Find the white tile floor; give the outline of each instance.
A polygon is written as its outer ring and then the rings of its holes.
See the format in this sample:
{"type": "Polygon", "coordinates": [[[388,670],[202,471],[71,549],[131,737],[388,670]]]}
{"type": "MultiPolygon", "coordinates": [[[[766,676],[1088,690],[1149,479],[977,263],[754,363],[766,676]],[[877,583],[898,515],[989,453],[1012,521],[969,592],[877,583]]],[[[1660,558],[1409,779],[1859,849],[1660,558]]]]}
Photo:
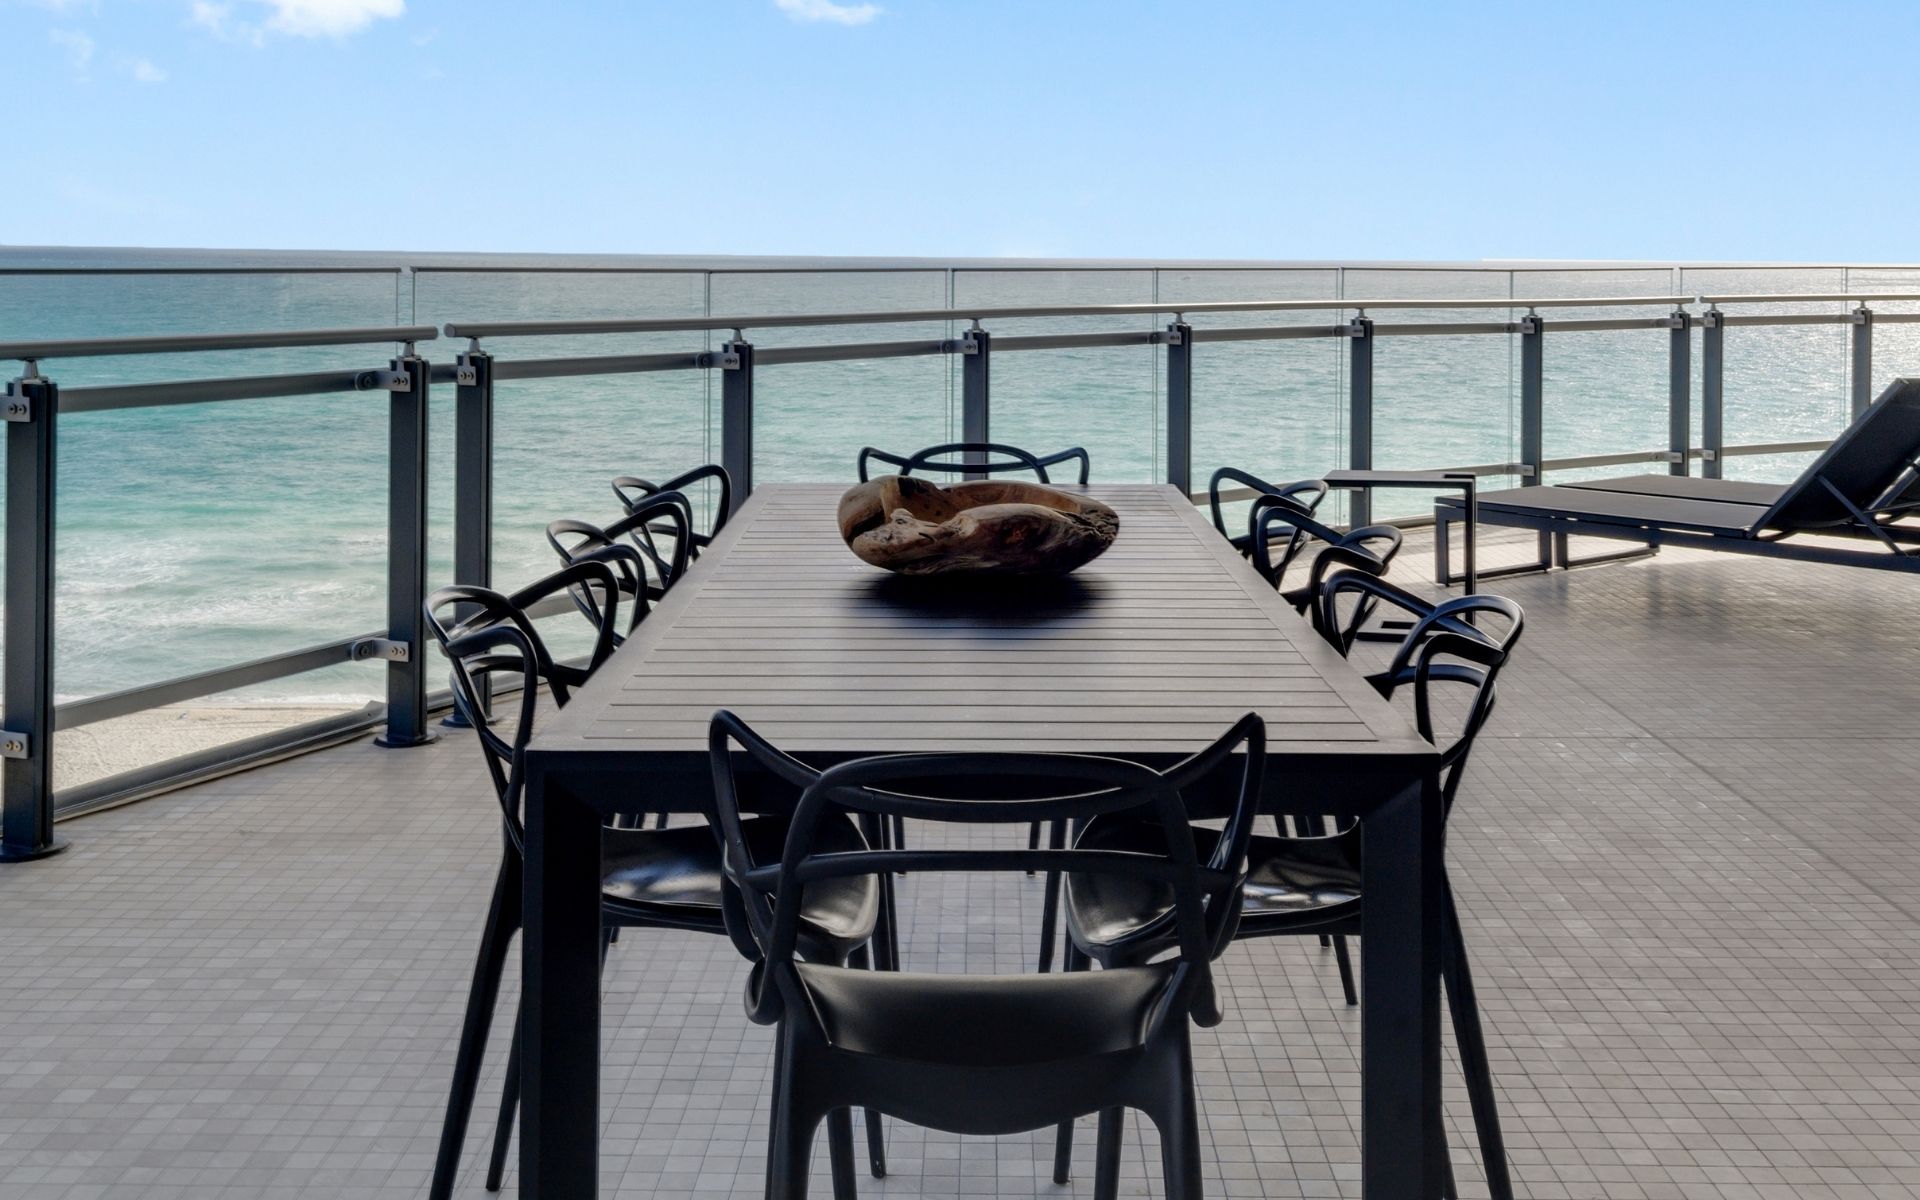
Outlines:
{"type": "MultiPolygon", "coordinates": [[[[1920,581],[1900,575],[1668,553],[1654,560],[1498,583],[1527,607],[1530,629],[1457,808],[1450,846],[1521,1195],[1539,1197],[1894,1197],[1920,1195],[1920,742],[1920,628],[1911,620],[1920,581]]],[[[475,751],[462,735],[420,751],[382,751],[365,741],[66,825],[74,850],[42,863],[0,869],[0,1199],[413,1196],[425,1194],[472,954],[500,843],[475,751]]],[[[743,965],[723,939],[656,933],[623,938],[606,973],[603,1174],[606,1196],[758,1196],[769,1035],[740,1014],[743,965]]],[[[1356,1194],[1357,1024],[1324,951],[1272,940],[1236,947],[1227,960],[1228,1023],[1197,1036],[1212,1195],[1294,1197],[1356,1194]]],[[[1039,910],[1036,884],[904,881],[908,964],[1011,970],[1031,955],[1039,910]]],[[[869,1196],[1086,1195],[1091,1171],[1063,1190],[1048,1182],[1049,1138],[959,1139],[890,1123],[891,1178],[861,1183],[869,1196]]],[[[1447,1098],[1465,1195],[1483,1195],[1462,1090],[1451,1074],[1447,1098]]],[[[1130,1138],[1123,1187],[1136,1195],[1159,1190],[1150,1131],[1130,1138]]],[[[476,1119],[458,1194],[479,1195],[491,1119],[476,1119]]],[[[491,1107],[506,1042],[498,1031],[481,1107],[491,1107]]]]}

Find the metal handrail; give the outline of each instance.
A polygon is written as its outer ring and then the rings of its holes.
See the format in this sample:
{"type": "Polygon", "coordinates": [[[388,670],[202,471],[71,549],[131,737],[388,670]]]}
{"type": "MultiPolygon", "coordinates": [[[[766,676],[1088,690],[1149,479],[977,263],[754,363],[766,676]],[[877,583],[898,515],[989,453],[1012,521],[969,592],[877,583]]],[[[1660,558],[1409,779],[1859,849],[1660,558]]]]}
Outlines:
{"type": "Polygon", "coordinates": [[[1460,299],[1298,299],[1183,303],[1179,302],[923,309],[757,316],[608,319],[574,321],[448,322],[443,328],[447,337],[488,338],[555,335],[709,331],[946,321],[978,321],[1063,316],[1079,317],[1279,311],[1364,311],[1370,309],[1424,309],[1677,306],[1694,302],[1689,296],[1641,297],[1460,299]]]}
{"type": "Polygon", "coordinates": [[[440,331],[433,325],[412,325],[319,330],[210,334],[169,334],[97,339],[49,339],[25,342],[0,343],[0,360],[32,361],[86,357],[159,354],[203,351],[373,344],[385,342],[416,343],[437,340],[440,331]]]}
{"type": "Polygon", "coordinates": [[[1920,293],[1827,293],[1823,294],[1793,294],[1703,295],[1697,298],[1699,303],[1713,305],[1736,303],[1838,302],[1903,301],[1920,300],[1920,293]]]}

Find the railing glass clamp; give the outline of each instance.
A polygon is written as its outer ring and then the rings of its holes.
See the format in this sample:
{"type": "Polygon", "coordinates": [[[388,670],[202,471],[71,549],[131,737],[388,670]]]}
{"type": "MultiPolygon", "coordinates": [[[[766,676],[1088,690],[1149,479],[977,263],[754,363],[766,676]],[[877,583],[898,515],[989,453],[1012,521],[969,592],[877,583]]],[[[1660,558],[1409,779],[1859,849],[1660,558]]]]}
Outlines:
{"type": "Polygon", "coordinates": [[[964,355],[977,355],[980,351],[980,343],[976,335],[982,331],[975,329],[963,331],[959,346],[960,352],[964,355]]]}
{"type": "Polygon", "coordinates": [[[405,392],[411,389],[411,377],[409,371],[383,370],[362,371],[357,378],[356,383],[361,390],[384,390],[392,392],[405,392]]]}
{"type": "Polygon", "coordinates": [[[405,642],[383,638],[369,638],[354,642],[352,649],[352,659],[357,662],[376,658],[388,662],[404,663],[411,661],[410,646],[405,642]]]}
{"type": "Polygon", "coordinates": [[[23,379],[13,381],[7,384],[4,393],[0,393],[0,415],[3,415],[6,422],[28,422],[32,421],[33,405],[22,384],[27,382],[23,379]]]}
{"type": "Polygon", "coordinates": [[[1371,322],[1366,318],[1360,317],[1352,320],[1346,325],[1346,335],[1351,338],[1362,338],[1372,336],[1371,329],[1371,322]]]}
{"type": "Polygon", "coordinates": [[[31,737],[27,733],[12,731],[0,731],[0,758],[22,760],[29,758],[31,749],[31,737]]]}
{"type": "Polygon", "coordinates": [[[478,380],[478,372],[475,366],[461,364],[455,366],[455,382],[457,386],[477,386],[478,380]]]}

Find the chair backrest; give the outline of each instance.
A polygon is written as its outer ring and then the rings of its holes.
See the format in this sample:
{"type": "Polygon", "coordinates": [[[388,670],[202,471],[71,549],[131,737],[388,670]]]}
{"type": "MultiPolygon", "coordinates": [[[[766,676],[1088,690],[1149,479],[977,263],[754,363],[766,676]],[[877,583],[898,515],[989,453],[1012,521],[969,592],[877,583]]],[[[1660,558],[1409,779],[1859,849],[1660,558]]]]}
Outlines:
{"type": "Polygon", "coordinates": [[[1344,653],[1352,646],[1359,622],[1355,615],[1383,601],[1410,613],[1416,618],[1384,671],[1368,676],[1368,682],[1388,699],[1405,687],[1412,687],[1417,732],[1439,749],[1443,802],[1449,809],[1475,740],[1494,708],[1496,680],[1524,631],[1524,612],[1514,600],[1494,595],[1468,595],[1433,604],[1364,571],[1337,572],[1323,583],[1320,595],[1322,632],[1344,653]],[[1443,686],[1464,709],[1460,720],[1442,736],[1435,719],[1436,701],[1443,686]],[[1354,606],[1342,615],[1344,603],[1354,606]]]}
{"type": "Polygon", "coordinates": [[[1273,587],[1280,588],[1289,567],[1306,546],[1309,538],[1316,538],[1329,545],[1339,542],[1343,534],[1315,519],[1312,510],[1286,495],[1271,494],[1256,497],[1249,513],[1248,532],[1238,544],[1259,572],[1273,587]],[[1281,543],[1277,554],[1274,549],[1276,541],[1281,543]]]}
{"type": "Polygon", "coordinates": [[[868,446],[860,451],[856,461],[857,474],[861,483],[869,480],[869,461],[878,461],[896,468],[895,473],[909,476],[916,470],[989,476],[1024,471],[1032,471],[1041,484],[1052,483],[1047,468],[1071,461],[1078,461],[1078,484],[1087,485],[1090,478],[1090,456],[1084,448],[1074,447],[1043,456],[1006,444],[986,442],[956,442],[927,447],[911,455],[903,456],[868,446]],[[968,454],[982,455],[981,462],[947,461],[961,459],[968,454]],[[988,457],[995,454],[1006,456],[999,459],[988,457]]]}
{"type": "MultiPolygon", "coordinates": [[[[1244,554],[1249,554],[1254,540],[1254,528],[1260,517],[1262,499],[1284,500],[1302,516],[1311,517],[1327,493],[1328,485],[1320,479],[1305,479],[1282,484],[1274,484],[1235,467],[1222,467],[1215,471],[1209,481],[1208,492],[1211,516],[1217,530],[1244,554]],[[1223,484],[1236,483],[1253,489],[1258,495],[1254,497],[1255,507],[1249,512],[1247,533],[1235,534],[1228,530],[1223,510],[1223,491],[1223,484]]],[[[1284,558],[1287,563],[1296,555],[1303,535],[1295,534],[1290,540],[1284,558]]]]}
{"type": "MultiPolygon", "coordinates": [[[[685,575],[692,550],[688,506],[683,494],[662,492],[637,503],[632,511],[605,529],[585,521],[562,519],[548,523],[546,538],[564,564],[598,558],[614,566],[620,577],[622,590],[634,598],[626,632],[630,632],[648,614],[651,605],[685,575]],[[656,531],[672,538],[669,550],[663,555],[651,535],[656,531]]],[[[600,619],[589,592],[577,589],[570,592],[578,609],[593,623],[600,619]]]]}
{"type": "MultiPolygon", "coordinates": [[[[710,479],[717,483],[718,489],[711,526],[704,532],[699,530],[693,515],[691,500],[686,501],[689,526],[690,557],[694,557],[718,535],[730,519],[732,507],[732,486],[730,474],[720,464],[705,464],[681,473],[661,483],[655,483],[637,476],[617,476],[612,481],[612,490],[625,511],[631,514],[649,497],[663,493],[678,493],[684,496],[692,486],[710,479]]],[[[669,531],[649,528],[644,531],[643,536],[669,531]]]]}
{"type": "Polygon", "coordinates": [[[1856,520],[1855,512],[1870,513],[1883,501],[1908,489],[1907,470],[1920,460],[1920,379],[1901,378],[1890,384],[1873,404],[1836,438],[1753,525],[1752,530],[1797,531],[1846,524],[1856,520]]]}
{"type": "Polygon", "coordinates": [[[563,706],[614,649],[621,591],[619,572],[606,560],[586,560],[572,564],[512,594],[470,585],[445,586],[426,598],[423,607],[427,628],[451,663],[455,704],[478,736],[502,810],[508,839],[516,852],[524,852],[522,809],[525,751],[533,733],[540,685],[545,684],[556,706],[563,706]],[[594,646],[583,666],[556,661],[535,628],[530,611],[540,600],[579,588],[598,591],[595,608],[600,614],[594,646]],[[508,737],[487,722],[493,681],[504,678],[521,686],[521,700],[508,737]]]}
{"type": "MultiPolygon", "coordinates": [[[[1405,540],[1402,531],[1395,526],[1382,524],[1362,527],[1348,531],[1339,541],[1322,549],[1313,560],[1304,594],[1295,606],[1303,604],[1314,628],[1325,635],[1321,625],[1323,617],[1320,601],[1326,579],[1339,571],[1352,570],[1376,577],[1385,576],[1405,540]]],[[[1363,603],[1353,617],[1356,623],[1366,620],[1373,606],[1363,603]]]]}
{"type": "Polygon", "coordinates": [[[753,941],[760,955],[750,993],[749,1014],[763,1024],[809,1009],[793,965],[805,885],[828,878],[910,871],[1050,871],[1120,875],[1157,881],[1173,890],[1180,960],[1169,1004],[1153,1019],[1181,1016],[1209,1026],[1221,1018],[1210,975],[1210,950],[1237,909],[1247,846],[1259,802],[1265,755],[1264,723],[1250,712],[1212,745],[1163,772],[1118,759],[1076,755],[999,752],[898,754],[859,759],[815,772],[769,744],[731,713],[721,711],[709,726],[717,827],[724,841],[726,874],[743,896],[753,941]],[[1165,855],[1077,849],[900,849],[829,853],[820,850],[821,823],[847,813],[963,824],[1077,821],[1128,811],[1155,818],[1167,841],[1165,855]],[[755,863],[744,835],[734,768],[734,748],[788,784],[802,788],[781,862],[755,863]],[[1183,791],[1222,769],[1236,750],[1243,750],[1238,795],[1217,848],[1206,862],[1199,862],[1183,791]]]}

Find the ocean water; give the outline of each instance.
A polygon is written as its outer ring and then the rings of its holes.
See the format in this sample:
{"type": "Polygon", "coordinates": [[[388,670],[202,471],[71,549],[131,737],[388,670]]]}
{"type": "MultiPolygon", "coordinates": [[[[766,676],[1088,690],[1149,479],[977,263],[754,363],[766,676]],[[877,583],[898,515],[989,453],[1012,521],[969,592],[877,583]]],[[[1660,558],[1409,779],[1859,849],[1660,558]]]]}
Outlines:
{"type": "MultiPolygon", "coordinates": [[[[824,312],[962,306],[1295,298],[1461,298],[1920,291],[1920,269],[1323,265],[888,263],[818,260],[608,260],[618,273],[545,273],[533,258],[0,250],[0,340],[530,319],[824,312]],[[97,274],[84,267],[331,266],[335,271],[257,275],[97,274]],[[21,267],[76,267],[65,275],[7,274],[21,267]],[[344,270],[407,263],[412,272],[344,270]]],[[[377,629],[384,621],[386,464],[382,393],[217,403],[65,416],[60,428],[56,686],[61,700],[90,696],[377,629]]],[[[503,382],[497,386],[496,582],[509,587],[555,566],[541,532],[553,517],[613,518],[612,475],[663,476],[719,456],[719,387],[711,372],[503,382]]],[[[758,480],[849,480],[861,445],[906,450],[959,436],[958,360],[927,358],[768,367],[756,373],[758,480]]],[[[1313,475],[1347,461],[1346,342],[1315,340],[1200,344],[1194,384],[1194,476],[1231,463],[1274,479],[1313,475]]],[[[1161,349],[1128,347],[995,354],[992,371],[994,437],[1038,449],[1086,445],[1100,481],[1153,481],[1165,475],[1161,349]]],[[[1375,464],[1423,468],[1502,462],[1518,457],[1518,338],[1506,336],[1382,337],[1376,344],[1375,464]]],[[[1667,347],[1665,330],[1553,334],[1552,319],[1655,314],[1595,306],[1546,313],[1546,440],[1548,457],[1659,449],[1666,439],[1667,347]]],[[[1845,423],[1849,382],[1846,326],[1730,329],[1725,389],[1729,445],[1830,437],[1845,423]]],[[[385,365],[391,344],[358,347],[49,361],[42,372],[68,386],[385,365]]],[[[500,359],[696,349],[714,344],[707,334],[499,339],[488,346],[500,359]]],[[[377,666],[345,666],[250,689],[224,700],[354,704],[382,693],[377,666]]],[[[451,578],[452,388],[436,389],[432,423],[433,582],[451,578]]],[[[754,331],[759,347],[955,336],[940,323],[754,331]]],[[[1920,325],[1877,328],[1874,385],[1920,368],[1920,325]]],[[[996,335],[1157,327],[1154,317],[994,321],[996,335]]],[[[1805,456],[1733,458],[1729,476],[1790,479],[1805,456]]],[[[1195,316],[1196,326],[1327,323],[1317,312],[1195,316]]],[[[1508,312],[1381,311],[1377,321],[1506,320],[1508,312]]],[[[1422,511],[1425,498],[1386,493],[1375,504],[1380,515],[1422,511]]],[[[1797,302],[1741,311],[1837,312],[1846,304],[1797,302]]],[[[451,361],[461,344],[445,339],[420,346],[431,361],[451,361]]]]}

